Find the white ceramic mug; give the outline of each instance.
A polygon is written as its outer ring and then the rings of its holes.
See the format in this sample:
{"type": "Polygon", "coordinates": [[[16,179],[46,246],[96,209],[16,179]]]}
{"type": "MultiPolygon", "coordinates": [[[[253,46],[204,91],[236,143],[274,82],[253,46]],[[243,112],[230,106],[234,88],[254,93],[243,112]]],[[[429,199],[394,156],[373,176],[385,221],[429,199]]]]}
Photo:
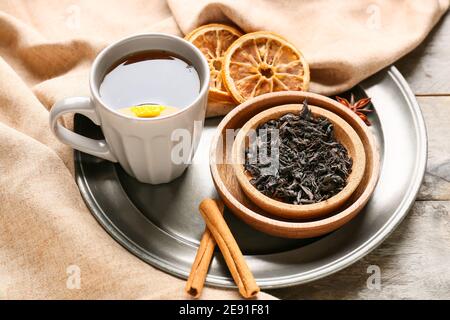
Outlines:
{"type": "Polygon", "coordinates": [[[58,139],[76,149],[89,154],[114,162],[119,162],[126,172],[142,182],[156,184],[169,182],[181,175],[190,163],[200,140],[206,110],[209,81],[209,69],[207,61],[199,50],[195,46],[181,38],[166,34],[152,33],[132,36],[124,39],[105,48],[95,59],[90,74],[90,85],[91,97],[77,97],[67,98],[55,104],[50,113],[50,127],[58,139]],[[191,63],[199,75],[201,86],[198,96],[190,105],[173,114],[155,118],[136,118],[122,114],[109,107],[100,98],[98,89],[105,74],[114,63],[129,54],[148,50],[165,50],[176,54],[184,58],[191,63]],[[106,140],[94,140],[75,133],[62,126],[57,120],[65,113],[78,113],[84,115],[101,127],[106,140]],[[189,140],[183,142],[182,161],[174,161],[174,149],[180,144],[179,137],[189,140]],[[175,132],[181,133],[174,136],[175,132]]]}

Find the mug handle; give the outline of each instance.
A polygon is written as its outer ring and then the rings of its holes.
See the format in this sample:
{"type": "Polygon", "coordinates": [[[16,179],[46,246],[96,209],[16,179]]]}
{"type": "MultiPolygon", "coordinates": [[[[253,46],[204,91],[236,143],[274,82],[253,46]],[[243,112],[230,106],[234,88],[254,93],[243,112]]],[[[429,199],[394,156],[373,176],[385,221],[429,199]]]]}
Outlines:
{"type": "Polygon", "coordinates": [[[56,103],[52,108],[50,112],[50,127],[52,131],[59,140],[75,149],[113,162],[117,162],[105,140],[97,140],[85,137],[67,129],[58,122],[58,119],[63,115],[67,113],[78,113],[87,117],[97,125],[100,125],[100,120],[95,110],[91,99],[87,97],[70,97],[62,100],[56,103]]]}

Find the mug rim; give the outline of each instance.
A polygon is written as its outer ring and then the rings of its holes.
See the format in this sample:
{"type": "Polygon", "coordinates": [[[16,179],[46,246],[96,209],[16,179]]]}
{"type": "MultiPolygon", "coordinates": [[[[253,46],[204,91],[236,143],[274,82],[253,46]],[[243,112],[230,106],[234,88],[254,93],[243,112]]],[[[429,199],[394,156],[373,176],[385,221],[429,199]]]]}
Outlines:
{"type": "Polygon", "coordinates": [[[155,33],[141,33],[125,37],[105,47],[96,57],[91,67],[89,78],[89,86],[92,97],[107,111],[125,119],[140,121],[158,121],[174,117],[189,110],[203,98],[206,93],[208,95],[210,78],[209,67],[207,60],[198,48],[183,38],[170,34],[154,32],[155,33]],[[135,40],[141,38],[154,38],[156,37],[160,37],[179,42],[188,47],[200,58],[201,64],[203,63],[204,71],[202,76],[197,68],[196,70],[203,82],[201,88],[196,98],[188,105],[176,112],[168,115],[161,116],[150,118],[133,117],[119,112],[107,106],[101,98],[99,94],[99,88],[94,87],[94,79],[98,65],[107,53],[109,51],[113,48],[126,42],[135,40]]]}

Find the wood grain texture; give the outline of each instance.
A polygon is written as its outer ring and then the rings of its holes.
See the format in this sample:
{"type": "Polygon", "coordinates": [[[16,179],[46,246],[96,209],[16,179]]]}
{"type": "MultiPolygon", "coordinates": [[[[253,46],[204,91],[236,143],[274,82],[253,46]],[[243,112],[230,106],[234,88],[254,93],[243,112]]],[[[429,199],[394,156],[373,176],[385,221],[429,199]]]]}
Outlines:
{"type": "Polygon", "coordinates": [[[427,169],[424,181],[413,209],[397,230],[378,248],[360,261],[342,271],[313,283],[295,287],[269,291],[273,295],[285,299],[441,299],[450,299],[450,274],[449,270],[450,260],[450,97],[436,97],[418,97],[418,101],[421,107],[427,127],[429,147],[427,169]],[[377,265],[381,268],[382,290],[371,290],[367,288],[366,283],[368,277],[367,268],[371,265],[377,265]]]}
{"type": "Polygon", "coordinates": [[[395,64],[408,81],[413,91],[417,95],[450,95],[450,78],[449,74],[450,70],[450,12],[449,11],[435,27],[425,41],[411,53],[407,55],[395,64]]]}
{"type": "Polygon", "coordinates": [[[366,257],[349,267],[331,276],[305,285],[268,291],[279,298],[286,299],[450,299],[450,147],[450,13],[447,14],[423,44],[396,64],[406,78],[416,95],[424,116],[427,128],[429,148],[426,174],[416,202],[412,210],[402,223],[386,241],[366,257]],[[367,272],[370,266],[379,266],[381,274],[381,289],[368,289],[367,280],[371,274],[367,272]]]}
{"type": "Polygon", "coordinates": [[[418,201],[400,226],[381,246],[360,261],[345,269],[333,275],[305,285],[268,291],[271,294],[283,299],[450,299],[450,283],[449,272],[450,252],[449,248],[450,238],[450,201],[418,201]],[[373,265],[380,267],[381,286],[379,290],[375,288],[369,289],[366,282],[372,273],[368,273],[368,268],[373,265]]]}
{"type": "MultiPolygon", "coordinates": [[[[426,123],[428,138],[428,158],[426,175],[418,196],[418,200],[445,200],[450,201],[450,96],[445,97],[418,97],[418,101],[421,107],[426,123]]],[[[450,72],[448,76],[450,81],[450,72]]]]}

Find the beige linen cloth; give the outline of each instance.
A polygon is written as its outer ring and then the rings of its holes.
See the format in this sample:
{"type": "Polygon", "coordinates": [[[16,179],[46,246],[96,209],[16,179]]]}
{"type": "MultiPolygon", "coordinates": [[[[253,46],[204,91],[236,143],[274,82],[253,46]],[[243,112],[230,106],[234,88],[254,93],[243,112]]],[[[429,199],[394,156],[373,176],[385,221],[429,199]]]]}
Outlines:
{"type": "MultiPolygon", "coordinates": [[[[301,49],[311,65],[312,91],[329,94],[344,90],[391,63],[417,46],[448,8],[448,0],[365,0],[327,1],[285,0],[275,1],[251,0],[234,1],[138,0],[132,1],[92,0],[0,0],[0,298],[8,299],[21,298],[104,299],[108,298],[159,299],[185,298],[183,281],[163,273],[134,257],[108,236],[91,215],[83,202],[73,178],[72,150],[58,142],[51,134],[48,124],[48,111],[57,100],[74,95],[88,95],[88,71],[93,58],[106,45],[130,34],[157,31],[181,35],[202,24],[212,22],[232,22],[246,31],[269,30],[285,36],[301,49]],[[71,277],[79,271],[81,275],[79,286],[71,277]]],[[[239,298],[235,291],[206,288],[202,298],[239,298]]],[[[271,298],[261,293],[260,298],[271,298]]]]}

